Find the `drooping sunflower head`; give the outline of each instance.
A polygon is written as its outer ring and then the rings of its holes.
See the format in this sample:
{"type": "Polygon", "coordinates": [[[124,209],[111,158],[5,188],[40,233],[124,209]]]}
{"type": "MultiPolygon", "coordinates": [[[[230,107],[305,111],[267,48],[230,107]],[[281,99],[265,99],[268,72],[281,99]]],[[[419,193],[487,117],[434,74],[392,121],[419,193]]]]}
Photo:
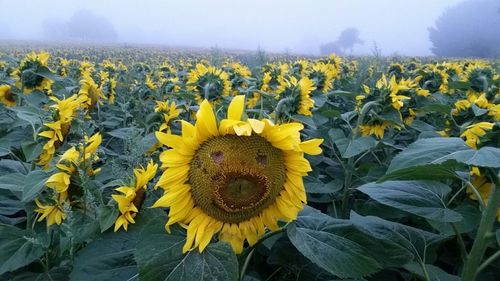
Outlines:
{"type": "Polygon", "coordinates": [[[100,99],[106,99],[102,91],[92,77],[90,72],[84,72],[80,81],[80,88],[79,95],[85,97],[85,101],[82,105],[83,108],[88,109],[92,109],[97,103],[100,99]]]}
{"type": "Polygon", "coordinates": [[[293,63],[291,68],[291,72],[299,77],[301,77],[305,75],[308,69],[309,62],[306,60],[298,60],[293,63]]]}
{"type": "Polygon", "coordinates": [[[203,98],[211,100],[214,100],[221,96],[228,96],[231,91],[231,83],[229,79],[229,75],[224,71],[222,69],[218,69],[212,66],[206,66],[200,63],[195,66],[196,67],[189,72],[188,77],[187,85],[188,85],[187,89],[196,93],[197,94],[197,100],[201,102],[203,98]]]}
{"type": "Polygon", "coordinates": [[[11,107],[16,105],[16,100],[14,95],[11,91],[11,89],[10,85],[0,85],[0,103],[3,104],[8,107],[11,107]]]}
{"type": "Polygon", "coordinates": [[[277,105],[276,113],[281,117],[286,116],[290,116],[295,114],[299,114],[308,116],[312,115],[311,109],[313,108],[314,104],[314,100],[312,100],[310,96],[311,92],[315,89],[313,81],[307,77],[304,77],[299,80],[292,76],[287,79],[283,79],[279,86],[277,90],[280,100],[281,105],[277,105]]]}
{"type": "Polygon", "coordinates": [[[299,123],[291,123],[276,125],[268,120],[244,119],[244,96],[236,96],[229,106],[227,118],[218,123],[210,103],[206,100],[201,103],[195,126],[182,120],[182,136],[162,133],[156,134],[159,141],[170,148],[160,155],[164,171],[156,185],[164,189],[164,195],[155,202],[154,207],[170,207],[166,228],[178,222],[187,228],[187,240],[183,248],[185,252],[197,247],[201,252],[208,245],[214,235],[218,233],[220,240],[229,242],[236,253],[241,253],[246,240],[251,246],[265,233],[266,229],[275,230],[279,228],[278,221],[288,222],[294,220],[306,201],[306,196],[302,179],[311,169],[309,163],[304,157],[304,153],[316,155],[322,152],[319,146],[323,140],[315,139],[303,142],[300,138],[300,131],[304,126],[299,123]]]}
{"type": "Polygon", "coordinates": [[[491,68],[487,67],[484,68],[471,68],[468,72],[468,74],[467,78],[469,82],[471,85],[472,90],[476,92],[486,92],[489,86],[489,83],[493,77],[493,72],[491,68]]]}
{"type": "Polygon", "coordinates": [[[335,68],[332,64],[327,64],[319,62],[312,66],[311,71],[308,76],[314,82],[314,86],[323,93],[327,93],[333,86],[333,80],[339,75],[335,68]]]}
{"type": "Polygon", "coordinates": [[[48,64],[49,54],[45,52],[41,52],[37,53],[33,51],[27,55],[22,61],[17,72],[18,77],[18,81],[23,83],[25,90],[29,92],[35,89],[39,89],[42,90],[48,87],[51,81],[37,73],[48,71],[48,64]]]}

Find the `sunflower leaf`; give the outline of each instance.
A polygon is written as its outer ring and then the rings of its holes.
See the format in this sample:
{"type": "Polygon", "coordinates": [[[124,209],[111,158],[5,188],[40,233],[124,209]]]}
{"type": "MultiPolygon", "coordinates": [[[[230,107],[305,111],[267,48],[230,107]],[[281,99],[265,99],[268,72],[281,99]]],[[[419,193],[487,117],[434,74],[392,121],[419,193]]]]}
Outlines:
{"type": "Polygon", "coordinates": [[[156,218],[146,225],[141,233],[135,254],[135,258],[139,268],[139,275],[140,279],[155,281],[158,280],[192,281],[203,280],[227,280],[229,281],[238,279],[238,263],[237,258],[228,244],[222,242],[211,244],[201,253],[197,250],[193,250],[184,255],[181,250],[186,239],[185,231],[177,226],[173,226],[170,234],[166,232],[163,226],[165,222],[160,218],[156,218]]]}

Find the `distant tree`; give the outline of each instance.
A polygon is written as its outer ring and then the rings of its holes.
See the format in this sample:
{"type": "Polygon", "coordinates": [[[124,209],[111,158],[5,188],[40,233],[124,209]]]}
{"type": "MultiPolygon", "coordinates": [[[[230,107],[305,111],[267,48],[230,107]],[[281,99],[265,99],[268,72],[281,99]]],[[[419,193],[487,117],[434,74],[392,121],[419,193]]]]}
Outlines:
{"type": "Polygon", "coordinates": [[[97,16],[92,12],[88,10],[77,10],[68,21],[57,19],[48,19],[43,22],[42,26],[45,39],[60,41],[74,41],[97,42],[113,42],[117,40],[117,34],[113,26],[106,18],[97,16]]]}
{"type": "Polygon", "coordinates": [[[363,41],[359,39],[359,30],[356,28],[352,27],[344,30],[342,32],[339,36],[337,40],[337,44],[345,51],[348,50],[352,51],[353,47],[357,44],[361,44],[361,46],[364,42],[363,41]]]}
{"type": "Polygon", "coordinates": [[[106,18],[97,16],[92,12],[88,10],[83,9],[74,13],[70,19],[68,23],[68,35],[70,39],[74,39],[78,40],[96,42],[111,42],[116,41],[117,35],[113,25],[109,22],[106,18]]]}
{"type": "Polygon", "coordinates": [[[66,21],[53,19],[46,19],[42,24],[43,34],[46,40],[47,39],[53,41],[67,40],[68,38],[68,26],[66,21]]]}
{"type": "Polygon", "coordinates": [[[429,33],[430,39],[433,45],[431,49],[435,55],[447,57],[469,57],[496,58],[500,57],[500,1],[496,0],[468,0],[446,10],[438,19],[434,27],[429,28],[429,33]]]}
{"type": "Polygon", "coordinates": [[[353,26],[342,31],[336,41],[327,43],[320,46],[320,54],[325,55],[335,53],[339,55],[344,55],[348,51],[352,52],[352,50],[356,44],[361,44],[365,43],[359,38],[359,30],[353,26]]]}
{"type": "Polygon", "coordinates": [[[322,44],[320,47],[320,54],[323,55],[328,55],[334,53],[338,55],[343,55],[343,51],[340,47],[336,42],[328,42],[330,43],[322,44]]]}

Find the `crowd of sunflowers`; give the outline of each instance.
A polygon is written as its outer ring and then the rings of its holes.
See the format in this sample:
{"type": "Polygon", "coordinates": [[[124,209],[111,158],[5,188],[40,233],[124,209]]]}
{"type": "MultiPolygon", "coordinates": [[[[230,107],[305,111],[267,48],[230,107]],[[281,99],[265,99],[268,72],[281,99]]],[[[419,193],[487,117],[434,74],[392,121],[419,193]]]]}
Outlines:
{"type": "MultiPolygon", "coordinates": [[[[119,273],[111,275],[89,263],[87,253],[108,245],[96,243],[129,237],[140,241],[137,247],[156,238],[147,235],[147,229],[162,224],[161,237],[183,237],[172,245],[156,243],[149,254],[153,256],[155,247],[177,249],[175,265],[186,262],[182,256],[195,255],[209,266],[219,266],[204,255],[209,251],[225,266],[234,266],[223,253],[239,254],[236,271],[212,272],[204,278],[254,280],[313,280],[330,280],[331,276],[381,280],[388,276],[416,277],[429,280],[460,273],[453,250],[433,249],[434,257],[418,256],[398,264],[384,264],[371,252],[361,257],[355,273],[339,265],[332,265],[313,255],[318,248],[297,235],[322,228],[321,224],[348,222],[358,214],[374,216],[418,228],[429,235],[444,235],[449,229],[439,224],[452,222],[463,259],[474,240],[472,234],[489,204],[498,204],[492,199],[498,179],[498,148],[500,140],[500,66],[497,62],[480,60],[386,59],[364,58],[267,56],[265,62],[256,63],[243,53],[229,53],[220,58],[220,53],[129,48],[49,47],[49,52],[6,48],[0,59],[0,202],[7,207],[0,207],[0,232],[11,233],[9,237],[0,236],[0,248],[12,254],[0,254],[0,276],[12,280],[50,280],[54,275],[63,280],[85,280],[84,273],[101,276],[95,280],[171,280],[180,280],[176,267],[160,268],[171,261],[166,257],[149,259],[147,250],[119,257],[114,266],[119,273]],[[432,169],[418,174],[392,174],[395,180],[446,180],[455,192],[444,210],[465,210],[468,220],[426,222],[410,211],[410,215],[365,190],[371,182],[379,182],[402,166],[392,167],[397,158],[420,141],[444,139],[457,144],[460,149],[440,156],[462,162],[452,154],[474,152],[490,159],[488,163],[469,159],[465,166],[451,165],[463,180],[434,176],[432,169]],[[17,260],[13,245],[29,247],[40,250],[22,252],[25,258],[17,260]],[[293,255],[298,258],[292,262],[286,255],[293,255]]],[[[480,269],[486,278],[500,269],[494,258],[480,269]]],[[[445,167],[440,158],[430,164],[438,172],[445,167]]],[[[415,158],[434,153],[431,146],[415,154],[415,158]]],[[[343,240],[355,230],[334,235],[343,240]]],[[[349,258],[335,263],[357,263],[349,258]]],[[[439,195],[444,201],[450,190],[439,195]]]]}

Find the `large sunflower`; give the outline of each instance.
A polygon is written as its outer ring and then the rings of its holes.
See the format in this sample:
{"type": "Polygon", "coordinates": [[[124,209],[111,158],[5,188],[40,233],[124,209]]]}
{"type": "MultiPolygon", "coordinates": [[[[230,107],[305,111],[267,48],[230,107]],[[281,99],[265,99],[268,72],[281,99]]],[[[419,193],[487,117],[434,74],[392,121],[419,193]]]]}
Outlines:
{"type": "Polygon", "coordinates": [[[306,196],[302,179],[311,169],[309,163],[304,157],[304,153],[315,155],[321,153],[320,145],[323,140],[315,139],[302,142],[300,138],[300,130],[304,128],[301,123],[273,124],[270,120],[242,119],[244,115],[244,96],[240,95],[235,97],[229,106],[227,118],[218,124],[211,105],[207,100],[203,101],[196,115],[197,119],[195,126],[182,120],[182,135],[174,135],[157,132],[156,135],[160,142],[171,148],[162,153],[160,157],[164,171],[156,186],[164,189],[164,194],[152,207],[170,207],[166,229],[177,222],[187,229],[187,239],[183,249],[183,253],[198,247],[200,253],[208,245],[214,235],[219,233],[219,239],[230,243],[235,253],[241,253],[245,240],[251,245],[255,244],[268,228],[273,231],[279,228],[278,221],[288,222],[294,220],[306,202],[306,196]]]}

